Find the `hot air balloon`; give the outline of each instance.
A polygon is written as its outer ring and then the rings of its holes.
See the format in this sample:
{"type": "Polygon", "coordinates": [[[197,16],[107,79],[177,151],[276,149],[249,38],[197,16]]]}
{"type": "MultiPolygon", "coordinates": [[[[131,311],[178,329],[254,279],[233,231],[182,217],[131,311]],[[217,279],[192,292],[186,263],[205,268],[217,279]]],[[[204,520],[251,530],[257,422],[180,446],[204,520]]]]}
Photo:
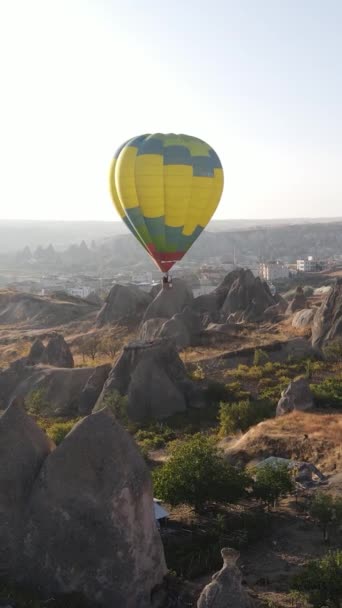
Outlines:
{"type": "Polygon", "coordinates": [[[126,225],[152,258],[161,271],[167,274],[174,264],[182,258],[201,233],[211,218],[219,203],[223,188],[223,169],[216,152],[206,143],[198,138],[185,135],[165,134],[143,134],[125,142],[115,153],[110,169],[110,189],[115,208],[126,225]]]}

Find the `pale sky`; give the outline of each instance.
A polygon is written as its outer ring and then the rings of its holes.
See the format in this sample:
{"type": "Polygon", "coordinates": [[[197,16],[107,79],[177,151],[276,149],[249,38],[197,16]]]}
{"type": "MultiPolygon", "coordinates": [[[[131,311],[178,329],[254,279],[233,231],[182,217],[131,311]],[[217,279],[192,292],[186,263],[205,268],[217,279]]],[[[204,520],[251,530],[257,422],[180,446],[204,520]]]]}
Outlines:
{"type": "Polygon", "coordinates": [[[122,142],[141,133],[164,132],[186,133],[206,140],[219,153],[225,172],[225,189],[215,218],[262,218],[342,216],[342,1],[335,0],[121,0],[0,0],[0,218],[18,219],[117,220],[108,191],[108,168],[113,153],[122,142]]]}

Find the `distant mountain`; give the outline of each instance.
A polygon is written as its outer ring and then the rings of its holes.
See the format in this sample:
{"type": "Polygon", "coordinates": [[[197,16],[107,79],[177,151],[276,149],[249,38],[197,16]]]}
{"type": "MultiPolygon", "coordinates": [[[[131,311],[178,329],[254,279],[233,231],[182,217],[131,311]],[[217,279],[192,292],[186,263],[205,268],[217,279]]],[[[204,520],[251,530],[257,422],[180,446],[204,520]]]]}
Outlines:
{"type": "MultiPolygon", "coordinates": [[[[88,221],[82,222],[70,221],[66,222],[60,221],[48,221],[0,220],[0,253],[21,251],[27,246],[32,252],[40,246],[45,248],[52,244],[55,250],[60,251],[67,249],[71,245],[85,241],[89,247],[92,241],[101,242],[119,235],[128,234],[128,230],[121,221],[104,222],[88,221]]],[[[261,228],[273,228],[300,225],[322,224],[342,222],[342,218],[304,219],[289,219],[266,220],[258,220],[254,219],[246,220],[214,220],[207,226],[207,232],[230,232],[250,230],[257,230],[261,228]]]]}

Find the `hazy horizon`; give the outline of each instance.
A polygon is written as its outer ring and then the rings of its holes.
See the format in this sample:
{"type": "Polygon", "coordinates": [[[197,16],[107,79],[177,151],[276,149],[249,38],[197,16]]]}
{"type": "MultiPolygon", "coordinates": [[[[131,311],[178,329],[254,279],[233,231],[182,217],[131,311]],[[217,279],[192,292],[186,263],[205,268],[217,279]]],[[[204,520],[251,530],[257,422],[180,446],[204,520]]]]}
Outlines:
{"type": "Polygon", "coordinates": [[[131,136],[148,132],[184,132],[207,140],[219,154],[225,171],[225,189],[215,219],[238,219],[335,218],[339,216],[342,198],[342,123],[341,119],[342,77],[338,59],[342,51],[342,4],[335,0],[329,0],[323,5],[317,0],[289,1],[275,4],[272,0],[214,0],[209,5],[203,0],[176,1],[166,7],[156,0],[143,3],[139,0],[61,0],[57,3],[44,0],[13,0],[0,4],[0,61],[2,84],[0,123],[0,158],[2,173],[0,184],[0,218],[9,219],[87,221],[114,221],[118,219],[108,193],[108,167],[116,147],[131,136]]]}

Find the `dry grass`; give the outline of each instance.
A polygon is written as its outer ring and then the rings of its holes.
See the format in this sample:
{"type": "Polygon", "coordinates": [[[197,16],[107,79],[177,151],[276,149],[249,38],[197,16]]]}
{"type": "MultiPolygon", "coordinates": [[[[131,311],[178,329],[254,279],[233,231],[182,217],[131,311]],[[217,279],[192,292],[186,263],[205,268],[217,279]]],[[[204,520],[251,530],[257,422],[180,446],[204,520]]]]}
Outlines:
{"type": "Polygon", "coordinates": [[[229,443],[222,442],[222,446],[226,454],[234,459],[239,459],[246,463],[255,461],[272,455],[309,461],[315,464],[326,473],[342,471],[342,414],[334,413],[329,414],[320,412],[314,413],[295,412],[285,416],[265,421],[253,427],[241,437],[229,443]]]}

